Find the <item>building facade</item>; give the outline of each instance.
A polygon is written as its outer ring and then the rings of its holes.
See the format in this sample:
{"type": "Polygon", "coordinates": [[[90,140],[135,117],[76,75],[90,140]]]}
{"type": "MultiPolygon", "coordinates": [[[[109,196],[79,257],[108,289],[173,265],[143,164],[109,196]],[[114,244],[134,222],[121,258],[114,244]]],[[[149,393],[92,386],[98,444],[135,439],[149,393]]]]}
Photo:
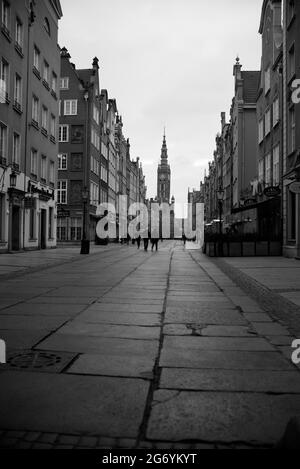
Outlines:
{"type": "Polygon", "coordinates": [[[100,169],[101,165],[100,148],[100,106],[98,62],[97,57],[93,59],[92,68],[88,69],[77,70],[70,60],[70,55],[66,48],[61,48],[60,104],[59,135],[58,172],[57,199],[57,240],[61,242],[79,242],[84,236],[91,240],[95,240],[95,230],[97,221],[96,210],[100,200],[100,169]]]}
{"type": "Polygon", "coordinates": [[[56,209],[55,205],[56,163],[58,148],[57,137],[58,115],[58,78],[60,74],[60,58],[57,44],[58,22],[62,15],[60,2],[52,0],[36,2],[26,2],[22,0],[11,2],[2,0],[1,7],[0,57],[1,61],[0,80],[0,251],[52,248],[56,246],[56,209]]]}
{"type": "Polygon", "coordinates": [[[300,109],[299,86],[296,81],[300,79],[300,5],[298,0],[284,0],[283,5],[283,111],[283,209],[283,252],[285,256],[292,257],[300,257],[300,205],[299,184],[295,184],[300,181],[300,109]]]}

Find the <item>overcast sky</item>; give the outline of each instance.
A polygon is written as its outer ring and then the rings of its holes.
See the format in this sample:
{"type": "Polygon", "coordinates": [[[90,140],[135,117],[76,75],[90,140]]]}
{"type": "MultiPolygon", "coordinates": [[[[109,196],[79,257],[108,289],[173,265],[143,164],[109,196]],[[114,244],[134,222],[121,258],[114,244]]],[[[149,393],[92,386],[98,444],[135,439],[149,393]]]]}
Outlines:
{"type": "Polygon", "coordinates": [[[228,116],[234,88],[232,72],[235,59],[238,53],[244,70],[259,70],[261,57],[259,28],[262,0],[85,0],[61,0],[64,18],[60,21],[59,44],[67,48],[77,68],[90,68],[94,55],[100,59],[100,88],[108,90],[109,97],[116,99],[119,113],[123,116],[124,136],[131,141],[131,158],[141,157],[148,189],[147,197],[156,196],[157,165],[159,161],[164,124],[166,128],[169,161],[171,168],[171,192],[178,202],[186,202],[188,188],[198,188],[208,162],[212,157],[215,146],[215,137],[220,128],[220,113],[225,110],[228,116]]]}

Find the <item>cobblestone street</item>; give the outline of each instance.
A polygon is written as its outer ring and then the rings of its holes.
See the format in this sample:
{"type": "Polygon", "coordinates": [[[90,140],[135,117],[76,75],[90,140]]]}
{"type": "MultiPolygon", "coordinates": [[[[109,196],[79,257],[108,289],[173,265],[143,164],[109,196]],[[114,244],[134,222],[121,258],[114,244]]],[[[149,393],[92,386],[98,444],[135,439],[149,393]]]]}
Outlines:
{"type": "Polygon", "coordinates": [[[75,248],[0,256],[0,338],[6,341],[8,363],[0,366],[0,446],[14,448],[234,448],[273,447],[280,439],[290,418],[300,414],[300,369],[291,362],[293,338],[300,338],[299,262],[280,258],[259,258],[243,263],[242,259],[211,260],[188,243],[185,249],[181,242],[164,241],[157,252],[139,250],[133,245],[115,245],[93,247],[90,256],[80,256],[75,248]],[[276,267],[278,260],[285,271],[284,276],[276,267]]]}

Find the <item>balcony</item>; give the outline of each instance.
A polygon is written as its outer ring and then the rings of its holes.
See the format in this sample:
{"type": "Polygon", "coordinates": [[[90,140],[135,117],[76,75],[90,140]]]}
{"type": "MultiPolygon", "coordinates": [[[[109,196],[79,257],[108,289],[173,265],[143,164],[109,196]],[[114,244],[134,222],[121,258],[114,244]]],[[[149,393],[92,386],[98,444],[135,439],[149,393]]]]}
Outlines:
{"type": "Polygon", "coordinates": [[[15,44],[15,49],[22,58],[24,57],[23,50],[22,46],[16,41],[15,44]]]}
{"type": "Polygon", "coordinates": [[[20,102],[15,99],[13,105],[13,109],[20,114],[22,114],[22,106],[20,102]]]}
{"type": "Polygon", "coordinates": [[[3,22],[1,25],[1,30],[4,36],[6,37],[9,42],[11,42],[11,37],[10,32],[6,25],[3,22]]]}

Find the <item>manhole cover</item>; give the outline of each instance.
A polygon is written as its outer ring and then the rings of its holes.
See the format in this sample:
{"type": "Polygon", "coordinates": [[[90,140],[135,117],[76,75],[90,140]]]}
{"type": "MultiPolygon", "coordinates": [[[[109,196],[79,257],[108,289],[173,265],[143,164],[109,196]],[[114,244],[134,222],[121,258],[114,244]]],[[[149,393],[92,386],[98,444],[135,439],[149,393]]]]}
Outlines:
{"type": "Polygon", "coordinates": [[[8,353],[6,368],[19,370],[30,371],[36,371],[59,372],[65,368],[76,356],[75,354],[67,353],[61,353],[46,351],[24,350],[16,351],[8,353]]]}

